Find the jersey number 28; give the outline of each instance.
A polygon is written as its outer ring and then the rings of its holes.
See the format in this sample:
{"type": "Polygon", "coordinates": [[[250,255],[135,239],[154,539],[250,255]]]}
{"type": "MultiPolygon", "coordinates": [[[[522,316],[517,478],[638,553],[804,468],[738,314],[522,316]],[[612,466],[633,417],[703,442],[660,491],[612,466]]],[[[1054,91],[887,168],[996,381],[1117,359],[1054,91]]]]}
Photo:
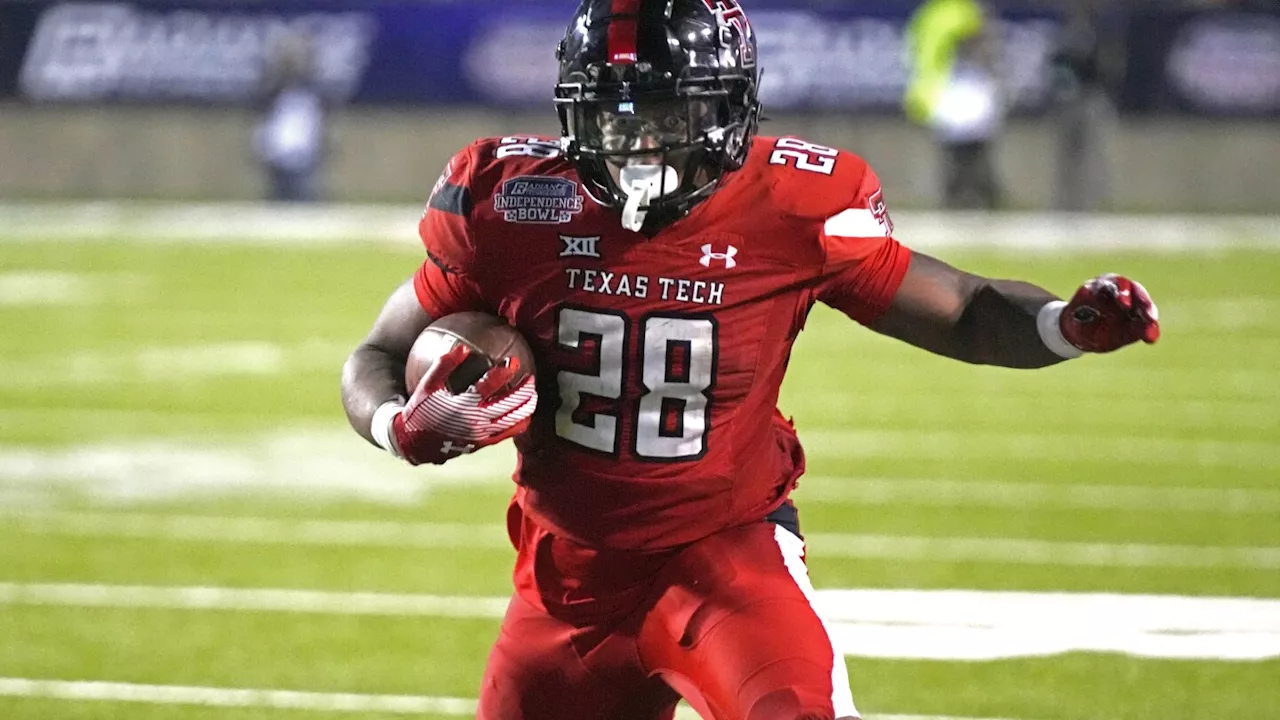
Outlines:
{"type": "Polygon", "coordinates": [[[699,316],[648,315],[641,320],[639,347],[633,358],[628,348],[630,319],[623,315],[603,311],[560,308],[558,318],[558,343],[562,350],[588,353],[594,372],[586,373],[563,370],[557,374],[561,403],[556,416],[557,435],[586,448],[615,455],[621,452],[622,423],[633,422],[630,451],[639,459],[690,460],[705,454],[710,405],[709,393],[715,374],[717,327],[712,318],[699,316]],[[627,408],[621,401],[629,362],[638,362],[643,394],[627,408]],[[589,409],[582,406],[587,399],[594,404],[589,409]]]}
{"type": "Polygon", "coordinates": [[[783,137],[777,140],[769,159],[770,165],[792,165],[796,169],[830,175],[834,170],[839,151],[835,149],[803,141],[796,138],[783,137]]]}

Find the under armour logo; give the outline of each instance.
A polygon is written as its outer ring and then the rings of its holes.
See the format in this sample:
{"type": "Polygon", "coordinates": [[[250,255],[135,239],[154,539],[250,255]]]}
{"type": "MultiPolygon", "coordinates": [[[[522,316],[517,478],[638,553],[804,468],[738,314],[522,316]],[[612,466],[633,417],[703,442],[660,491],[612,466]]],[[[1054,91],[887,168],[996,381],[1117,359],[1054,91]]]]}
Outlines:
{"type": "Polygon", "coordinates": [[[560,252],[559,257],[571,257],[576,256],[598,258],[600,257],[597,246],[600,236],[588,236],[590,237],[559,235],[565,245],[564,249],[560,252]]]}
{"type": "Polygon", "coordinates": [[[447,440],[442,444],[441,452],[446,455],[457,454],[468,454],[474,452],[476,448],[475,444],[455,445],[453,441],[447,440]]]}
{"type": "Polygon", "coordinates": [[[738,248],[728,244],[726,252],[714,252],[711,244],[704,244],[701,249],[703,254],[699,262],[705,267],[710,267],[713,260],[719,260],[723,261],[727,269],[733,269],[737,264],[734,258],[738,253],[738,248]]]}

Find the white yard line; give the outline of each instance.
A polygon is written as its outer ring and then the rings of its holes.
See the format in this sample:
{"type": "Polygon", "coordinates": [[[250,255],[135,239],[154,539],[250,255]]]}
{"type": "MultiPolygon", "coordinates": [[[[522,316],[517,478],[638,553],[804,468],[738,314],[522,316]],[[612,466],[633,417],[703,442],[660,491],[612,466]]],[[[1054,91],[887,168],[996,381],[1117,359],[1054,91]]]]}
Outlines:
{"type": "Polygon", "coordinates": [[[9,521],[24,531],[41,534],[199,542],[281,545],[405,548],[512,549],[504,526],[497,524],[415,523],[387,521],[284,520],[280,519],[132,513],[22,512],[0,513],[0,520],[9,521]]]}
{"type": "Polygon", "coordinates": [[[1237,488],[1212,488],[1085,484],[1062,484],[905,478],[863,478],[805,475],[795,496],[798,503],[818,502],[869,505],[889,505],[898,504],[949,507],[1076,509],[1141,511],[1171,511],[1210,514],[1245,515],[1280,514],[1280,490],[1237,488]]]}
{"type": "Polygon", "coordinates": [[[132,684],[109,682],[42,680],[19,678],[0,678],[0,696],[83,701],[102,701],[173,705],[191,705],[215,707],[257,707],[334,712],[406,714],[431,714],[457,716],[475,715],[476,701],[471,699],[447,697],[308,692],[277,690],[132,684]]]}
{"type": "MultiPolygon", "coordinates": [[[[850,415],[857,413],[865,424],[878,419],[907,416],[941,429],[958,420],[972,421],[975,406],[982,408],[987,427],[1001,429],[1000,421],[1012,415],[1024,415],[1031,406],[1054,408],[1038,419],[1043,433],[1080,428],[1076,418],[1107,415],[1117,417],[1117,400],[1109,388],[1104,395],[1085,397],[1064,394],[1060,386],[1052,383],[1037,387],[1024,385],[986,388],[979,386],[936,387],[908,389],[878,386],[873,379],[867,386],[841,391],[825,387],[809,388],[803,396],[792,391],[782,404],[784,414],[814,415],[813,421],[824,416],[815,413],[828,408],[847,408],[850,415]],[[1066,415],[1062,408],[1070,408],[1071,416],[1066,415]]],[[[1268,382],[1276,386],[1273,393],[1255,393],[1253,397],[1196,397],[1194,392],[1182,397],[1161,391],[1156,397],[1150,391],[1143,394],[1139,403],[1118,414],[1122,417],[1140,419],[1142,432],[1155,436],[1177,432],[1184,437],[1216,431],[1221,435],[1229,435],[1232,430],[1266,430],[1280,436],[1280,384],[1274,376],[1268,382]]],[[[801,436],[811,424],[802,417],[801,436]]]]}
{"type": "Polygon", "coordinates": [[[1152,466],[1184,466],[1231,469],[1280,470],[1280,442],[1191,440],[1163,437],[1142,436],[954,431],[845,429],[801,430],[800,436],[807,453],[815,457],[847,459],[872,458],[1005,461],[1030,460],[1060,463],[1125,463],[1152,466]]]}
{"type": "Polygon", "coordinates": [[[1019,253],[1040,252],[1075,254],[1082,252],[1120,252],[1139,249],[1176,253],[1206,253],[1235,248],[1280,249],[1280,217],[1273,215],[1234,216],[1220,215],[1145,215],[1017,212],[1001,213],[910,212],[894,212],[897,239],[923,250],[941,250],[949,248],[995,248],[1019,253]]]}
{"type": "MultiPolygon", "coordinates": [[[[203,497],[233,497],[239,495],[297,497],[313,500],[337,496],[399,504],[420,502],[431,489],[456,484],[509,484],[515,457],[513,445],[507,444],[452,461],[445,467],[427,469],[411,467],[359,439],[353,432],[330,425],[312,430],[298,429],[248,437],[193,437],[112,443],[108,442],[51,448],[0,445],[0,492],[14,492],[30,499],[42,494],[51,503],[61,494],[81,495],[97,502],[142,504],[203,497]]],[[[128,416],[103,415],[127,428],[128,416]]],[[[145,421],[164,420],[165,414],[143,414],[145,421]]]]}
{"type": "MultiPolygon", "coordinates": [[[[881,712],[871,712],[862,716],[864,720],[1012,720],[1007,717],[961,717],[953,715],[909,715],[885,714],[881,712]]],[[[683,717],[677,709],[676,714],[677,719],[684,720],[696,719],[697,715],[692,712],[688,712],[683,717]]]]}
{"type": "Polygon", "coordinates": [[[259,376],[276,375],[303,370],[330,369],[338,366],[351,348],[348,344],[314,338],[287,344],[257,340],[248,340],[176,346],[164,345],[135,347],[125,351],[84,350],[32,356],[17,360],[0,360],[0,387],[28,390],[47,386],[63,388],[69,385],[95,385],[114,382],[145,382],[153,386],[160,384],[185,385],[193,379],[232,376],[259,376]]]}
{"type": "Polygon", "coordinates": [[[0,271],[0,307],[66,306],[94,305],[96,311],[101,311],[103,305],[137,303],[148,297],[151,279],[148,275],[130,272],[107,273],[99,272],[68,272],[58,269],[57,258],[50,258],[45,262],[53,262],[54,268],[0,271]]]}
{"type": "MultiPolygon", "coordinates": [[[[8,697],[84,701],[127,702],[166,705],[188,705],[212,707],[258,707],[329,712],[372,713],[419,715],[473,716],[477,708],[476,699],[411,695],[388,695],[312,692],[282,690],[152,685],[113,682],[49,680],[20,678],[0,678],[0,696],[8,697]]],[[[1003,720],[995,718],[968,718],[932,715],[867,714],[863,720],[1003,720]]],[[[683,705],[677,712],[678,720],[693,720],[699,716],[683,705]]]]}
{"type": "MultiPolygon", "coordinates": [[[[509,550],[505,527],[497,524],[410,523],[378,521],[299,521],[262,518],[231,518],[124,513],[18,512],[0,515],[9,524],[28,533],[97,537],[119,537],[194,542],[413,548],[459,548],[509,550]]],[[[1178,568],[1230,568],[1268,570],[1280,569],[1280,547],[1236,547],[1119,543],[1091,543],[998,538],[901,536],[835,533],[806,533],[808,552],[811,556],[921,562],[968,562],[1054,566],[1178,568]]]]}
{"type": "MultiPolygon", "coordinates": [[[[1144,407],[1150,400],[1158,404],[1183,402],[1211,404],[1221,401],[1229,405],[1269,403],[1274,416],[1275,402],[1280,401],[1280,382],[1266,360],[1250,363],[1259,354],[1277,347],[1267,339],[1240,335],[1231,350],[1245,358],[1239,363],[1219,362],[1215,365],[1181,363],[1171,360],[1166,364],[1119,365],[1097,358],[1083,358],[1080,365],[1064,367],[1063,372],[1081,372],[1094,363],[1096,370],[1087,374],[1088,392],[1073,391],[1086,403],[1100,402],[1102,393],[1113,403],[1119,398],[1140,398],[1144,407]]],[[[1064,391],[1061,378],[1052,381],[1043,375],[960,370],[964,373],[964,380],[928,376],[914,377],[911,387],[901,387],[899,368],[874,367],[868,369],[856,388],[848,382],[832,382],[821,391],[830,394],[830,406],[840,407],[839,402],[852,409],[864,404],[893,402],[900,392],[909,401],[920,395],[929,395],[942,405],[966,404],[985,407],[985,400],[992,395],[1023,401],[1046,400],[1050,403],[1073,397],[1064,391]]],[[[805,343],[803,351],[819,358],[837,351],[848,352],[848,342],[832,342],[826,349],[821,339],[805,343]]],[[[1219,336],[1211,339],[1200,338],[1198,346],[1217,349],[1219,342],[1232,342],[1231,338],[1219,336]]],[[[876,342],[892,342],[886,338],[877,338],[876,342]]]]}
{"type": "Polygon", "coordinates": [[[1227,568],[1262,570],[1280,570],[1280,547],[1234,547],[1091,543],[999,538],[924,537],[827,533],[806,533],[808,554],[819,557],[838,557],[848,559],[929,562],[1007,564],[1075,567],[1220,569],[1227,568]]]}
{"type": "MultiPolygon", "coordinates": [[[[414,249],[421,205],[318,205],[304,210],[245,203],[168,204],[97,201],[80,203],[0,203],[0,224],[7,239],[35,241],[95,240],[161,242],[222,242],[268,244],[296,244],[347,243],[355,241],[391,243],[414,249]]],[[[982,247],[1023,253],[1146,250],[1182,253],[1202,253],[1241,248],[1280,250],[1280,218],[1273,216],[1002,213],[997,214],[899,211],[894,214],[899,240],[923,250],[982,247]]]]}
{"type": "MultiPolygon", "coordinates": [[[[944,590],[821,590],[817,591],[816,602],[844,654],[861,657],[954,660],[980,660],[1053,655],[1071,652],[1114,652],[1143,657],[1221,660],[1258,660],[1280,657],[1280,599],[944,590]]],[[[48,584],[0,584],[0,606],[83,607],[217,611],[498,619],[505,609],[507,598],[338,592],[308,590],[48,584]]]]}
{"type": "Polygon", "coordinates": [[[45,242],[87,240],[149,242],[166,244],[211,242],[262,245],[306,244],[311,245],[375,242],[401,244],[408,249],[417,244],[417,224],[422,212],[422,206],[362,205],[316,205],[310,208],[274,207],[257,203],[217,203],[197,204],[98,201],[79,203],[0,203],[0,224],[7,239],[45,242]]]}
{"type": "MultiPolygon", "coordinates": [[[[420,501],[430,489],[447,486],[496,488],[509,486],[516,456],[509,443],[453,461],[440,468],[412,468],[360,441],[349,429],[327,426],[313,430],[298,429],[248,437],[200,437],[86,444],[70,447],[0,446],[0,494],[53,503],[60,493],[83,496],[96,502],[141,504],[206,496],[267,495],[345,496],[400,504],[420,501]]],[[[876,458],[990,462],[1031,461],[1073,465],[1134,464],[1160,468],[1172,466],[1217,469],[1280,470],[1280,442],[1192,440],[1156,436],[1048,435],[971,431],[828,429],[801,427],[801,438],[810,457],[849,460],[876,458]]],[[[1277,491],[1175,488],[1142,490],[1084,488],[1074,500],[1075,488],[1052,489],[1047,486],[950,485],[939,482],[895,491],[889,483],[848,491],[869,496],[896,492],[898,496],[934,493],[963,505],[970,489],[993,505],[1024,501],[1045,506],[1102,507],[1111,502],[1126,509],[1150,500],[1162,507],[1195,510],[1197,502],[1207,503],[1206,511],[1276,512],[1277,491]],[[1056,499],[1037,502],[1035,495],[1043,493],[1056,499]]],[[[76,414],[80,422],[102,422],[118,428],[151,427],[162,421],[194,434],[203,427],[195,415],[110,411],[76,414]]],[[[48,414],[0,411],[0,422],[34,422],[48,414]]]]}
{"type": "Polygon", "coordinates": [[[81,584],[26,584],[0,583],[0,605],[137,608],[299,613],[345,615],[413,616],[494,619],[501,618],[507,606],[507,598],[377,593],[211,587],[170,587],[81,584]]]}
{"type": "Polygon", "coordinates": [[[89,304],[98,296],[98,289],[82,274],[53,271],[28,271],[26,272],[8,272],[0,273],[0,306],[89,304]]]}

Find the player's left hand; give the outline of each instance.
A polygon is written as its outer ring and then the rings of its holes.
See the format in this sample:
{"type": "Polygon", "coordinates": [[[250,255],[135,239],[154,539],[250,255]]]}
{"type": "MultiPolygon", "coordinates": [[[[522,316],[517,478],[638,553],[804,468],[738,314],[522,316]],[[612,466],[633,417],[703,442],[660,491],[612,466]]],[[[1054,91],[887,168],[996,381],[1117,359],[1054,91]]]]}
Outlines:
{"type": "Polygon", "coordinates": [[[1140,340],[1148,344],[1156,343],[1160,335],[1158,311],[1147,290],[1139,283],[1122,276],[1108,273],[1089,280],[1080,287],[1062,311],[1059,322],[1063,338],[1081,351],[1095,353],[1110,352],[1140,340]]]}

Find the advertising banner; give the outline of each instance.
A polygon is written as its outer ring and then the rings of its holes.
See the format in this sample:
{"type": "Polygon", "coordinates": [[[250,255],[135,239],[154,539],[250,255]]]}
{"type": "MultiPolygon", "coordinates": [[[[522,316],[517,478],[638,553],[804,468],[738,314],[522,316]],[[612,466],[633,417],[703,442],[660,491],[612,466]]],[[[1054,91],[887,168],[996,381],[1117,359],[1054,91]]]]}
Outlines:
{"type": "MultiPolygon", "coordinates": [[[[460,104],[529,107],[549,104],[556,71],[554,52],[574,3],[558,0],[453,3],[329,1],[225,2],[123,0],[119,2],[40,2],[0,4],[0,94],[37,102],[240,103],[252,101],[276,37],[299,32],[311,38],[319,85],[337,102],[383,105],[460,104]]],[[[765,72],[761,94],[767,108],[898,113],[906,81],[902,31],[913,3],[893,1],[822,4],[759,0],[750,4],[765,72]]],[[[1046,61],[1057,29],[1052,17],[1029,15],[1003,18],[1006,59],[1017,107],[1035,110],[1047,101],[1046,61]]]]}
{"type": "MultiPolygon", "coordinates": [[[[370,105],[475,105],[514,108],[548,107],[556,73],[554,51],[574,2],[570,0],[435,2],[400,0],[216,0],[129,0],[89,2],[38,1],[0,4],[0,96],[36,102],[245,103],[254,101],[273,47],[281,36],[300,34],[310,38],[317,82],[334,102],[370,105]]],[[[830,3],[754,0],[749,5],[764,69],[761,96],[767,110],[898,114],[908,77],[903,31],[914,3],[891,0],[830,3]]],[[[1235,116],[1280,116],[1280,12],[1141,10],[1127,20],[1125,78],[1117,100],[1123,112],[1235,116]]],[[[1005,72],[1015,112],[1034,113],[1048,109],[1051,97],[1049,60],[1058,40],[1059,20],[1043,11],[1002,8],[1000,18],[1005,72]]]]}
{"type": "Polygon", "coordinates": [[[1137,113],[1187,113],[1210,116],[1280,116],[1280,7],[1275,13],[1225,12],[1143,13],[1130,19],[1127,38],[1129,60],[1120,101],[1126,111],[1137,113]]]}

